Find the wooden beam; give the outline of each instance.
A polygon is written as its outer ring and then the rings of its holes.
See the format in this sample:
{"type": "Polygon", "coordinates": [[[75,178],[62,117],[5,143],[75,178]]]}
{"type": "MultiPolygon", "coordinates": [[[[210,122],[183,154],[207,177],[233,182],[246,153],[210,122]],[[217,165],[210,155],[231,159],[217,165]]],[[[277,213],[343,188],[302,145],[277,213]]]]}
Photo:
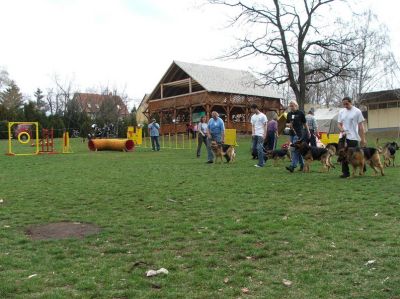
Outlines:
{"type": "Polygon", "coordinates": [[[184,79],[175,81],[169,82],[164,83],[164,86],[175,86],[189,83],[190,78],[188,78],[184,79]]]}

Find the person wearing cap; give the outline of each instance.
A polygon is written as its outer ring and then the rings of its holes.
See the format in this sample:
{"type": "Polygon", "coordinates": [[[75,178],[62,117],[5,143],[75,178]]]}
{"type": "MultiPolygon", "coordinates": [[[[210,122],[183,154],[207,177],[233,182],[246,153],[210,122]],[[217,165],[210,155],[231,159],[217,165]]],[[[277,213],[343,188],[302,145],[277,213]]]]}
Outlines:
{"type": "Polygon", "coordinates": [[[155,118],[152,118],[152,122],[148,125],[149,134],[151,139],[152,149],[152,151],[160,151],[159,136],[160,125],[157,123],[155,118]]]}
{"type": "Polygon", "coordinates": [[[307,125],[309,129],[310,135],[310,139],[309,141],[310,145],[316,147],[317,145],[317,140],[316,136],[318,136],[319,135],[317,123],[315,118],[313,109],[311,109],[306,116],[306,119],[307,125]]]}

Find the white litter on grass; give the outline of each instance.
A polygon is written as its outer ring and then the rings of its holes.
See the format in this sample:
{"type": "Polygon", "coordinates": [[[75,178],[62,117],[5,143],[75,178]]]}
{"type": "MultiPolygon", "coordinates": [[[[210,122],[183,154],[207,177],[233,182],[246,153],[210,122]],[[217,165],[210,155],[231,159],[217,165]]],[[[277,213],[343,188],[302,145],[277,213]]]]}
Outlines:
{"type": "Polygon", "coordinates": [[[5,201],[2,199],[0,199],[0,203],[3,203],[5,201]]]}
{"type": "Polygon", "coordinates": [[[282,282],[285,286],[290,287],[293,283],[293,282],[289,280],[283,279],[282,282]]]}
{"type": "Polygon", "coordinates": [[[169,271],[168,270],[164,268],[160,268],[159,270],[149,270],[146,272],[146,276],[148,277],[155,276],[159,274],[169,274],[169,271]]]}
{"type": "Polygon", "coordinates": [[[386,277],[381,283],[383,284],[388,280],[389,280],[390,277],[386,277]]]}
{"type": "Polygon", "coordinates": [[[377,217],[379,214],[377,213],[373,216],[377,217]]]}
{"type": "Polygon", "coordinates": [[[370,260],[368,261],[363,265],[368,266],[374,264],[376,261],[377,260],[370,260]]]}
{"type": "Polygon", "coordinates": [[[37,276],[37,274],[33,274],[29,276],[28,275],[28,279],[30,279],[37,276]]]}

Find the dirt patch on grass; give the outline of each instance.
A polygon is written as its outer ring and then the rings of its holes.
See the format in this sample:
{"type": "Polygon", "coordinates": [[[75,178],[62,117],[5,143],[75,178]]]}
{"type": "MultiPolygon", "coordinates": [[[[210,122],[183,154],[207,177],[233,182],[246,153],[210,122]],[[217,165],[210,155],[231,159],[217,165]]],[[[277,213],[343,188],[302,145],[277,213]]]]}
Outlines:
{"type": "Polygon", "coordinates": [[[31,239],[36,240],[59,239],[77,238],[82,239],[87,236],[99,233],[101,230],[101,228],[93,224],[86,223],[72,222],[60,222],[56,223],[50,223],[44,225],[34,226],[27,228],[26,233],[31,239]]]}

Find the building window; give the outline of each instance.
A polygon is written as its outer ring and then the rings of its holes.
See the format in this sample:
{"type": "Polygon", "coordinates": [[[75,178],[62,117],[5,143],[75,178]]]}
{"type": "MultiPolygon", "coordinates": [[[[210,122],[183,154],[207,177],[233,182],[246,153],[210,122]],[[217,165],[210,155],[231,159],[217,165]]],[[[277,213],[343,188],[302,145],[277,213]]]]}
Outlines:
{"type": "Polygon", "coordinates": [[[390,108],[397,108],[399,103],[400,102],[389,102],[388,104],[387,102],[387,107],[390,108]]]}
{"type": "Polygon", "coordinates": [[[378,109],[386,109],[387,107],[387,103],[382,103],[378,104],[378,109]]]}

